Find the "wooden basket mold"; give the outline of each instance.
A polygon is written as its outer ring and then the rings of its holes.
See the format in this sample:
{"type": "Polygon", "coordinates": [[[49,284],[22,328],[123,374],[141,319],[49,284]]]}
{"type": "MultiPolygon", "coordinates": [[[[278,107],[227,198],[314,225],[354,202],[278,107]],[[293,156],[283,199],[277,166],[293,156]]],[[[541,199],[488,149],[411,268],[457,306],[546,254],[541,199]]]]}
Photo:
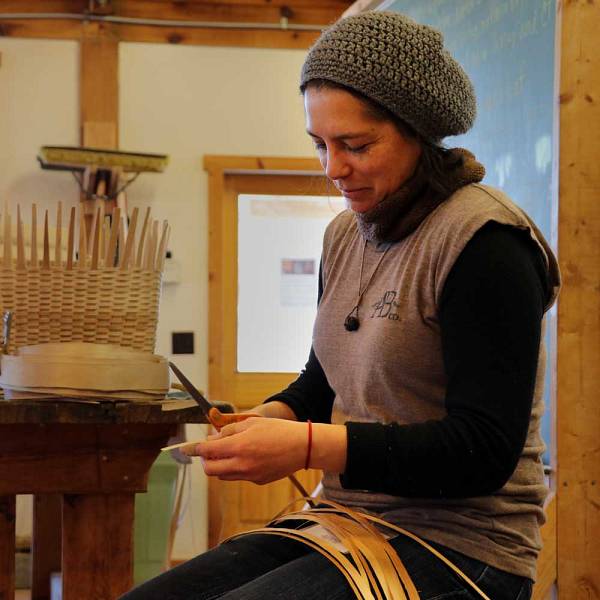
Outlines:
{"type": "Polygon", "coordinates": [[[38,233],[36,205],[32,206],[30,228],[23,224],[19,206],[15,225],[7,206],[2,214],[0,272],[0,310],[12,312],[9,340],[5,352],[13,355],[18,347],[42,343],[71,341],[113,344],[147,352],[154,352],[164,257],[169,234],[168,224],[164,222],[160,233],[158,221],[152,220],[148,209],[142,224],[138,227],[139,210],[135,207],[129,221],[116,207],[111,218],[105,217],[101,208],[94,214],[89,239],[86,233],[83,214],[77,217],[75,208],[71,208],[67,231],[62,230],[62,206],[58,204],[55,227],[50,228],[45,210],[43,229],[38,233]]]}

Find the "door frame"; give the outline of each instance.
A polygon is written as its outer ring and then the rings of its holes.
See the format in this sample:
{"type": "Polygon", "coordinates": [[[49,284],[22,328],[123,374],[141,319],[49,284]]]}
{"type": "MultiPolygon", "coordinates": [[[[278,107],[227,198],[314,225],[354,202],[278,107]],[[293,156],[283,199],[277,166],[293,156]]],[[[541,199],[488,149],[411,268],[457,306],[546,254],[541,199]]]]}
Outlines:
{"type": "Polygon", "coordinates": [[[257,404],[276,391],[285,388],[296,377],[298,373],[238,373],[237,368],[237,320],[231,316],[237,314],[237,235],[232,235],[231,229],[237,221],[237,204],[231,201],[231,191],[228,187],[228,176],[245,175],[301,176],[318,179],[321,193],[328,188],[319,159],[313,158],[264,157],[208,155],[204,157],[204,169],[208,172],[209,182],[209,375],[208,391],[211,398],[231,402],[244,389],[244,398],[235,403],[238,408],[248,408],[257,404]]]}

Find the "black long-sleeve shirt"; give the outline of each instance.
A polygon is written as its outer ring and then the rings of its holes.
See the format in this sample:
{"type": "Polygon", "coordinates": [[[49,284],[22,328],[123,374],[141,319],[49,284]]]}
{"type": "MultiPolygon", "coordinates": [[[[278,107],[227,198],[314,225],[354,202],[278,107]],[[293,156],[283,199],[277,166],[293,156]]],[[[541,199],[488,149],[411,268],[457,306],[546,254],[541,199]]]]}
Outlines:
{"type": "MultiPolygon", "coordinates": [[[[444,363],[448,381],[445,400],[447,415],[442,419],[412,424],[346,423],[348,444],[346,468],[340,479],[344,488],[369,490],[410,497],[462,497],[484,495],[499,489],[510,477],[522,452],[528,428],[536,375],[543,313],[548,295],[546,268],[539,253],[524,231],[490,222],[474,235],[456,261],[446,281],[441,298],[439,317],[444,363]]],[[[300,420],[329,423],[335,395],[312,348],[305,369],[286,390],[270,398],[287,404],[300,420]]]]}

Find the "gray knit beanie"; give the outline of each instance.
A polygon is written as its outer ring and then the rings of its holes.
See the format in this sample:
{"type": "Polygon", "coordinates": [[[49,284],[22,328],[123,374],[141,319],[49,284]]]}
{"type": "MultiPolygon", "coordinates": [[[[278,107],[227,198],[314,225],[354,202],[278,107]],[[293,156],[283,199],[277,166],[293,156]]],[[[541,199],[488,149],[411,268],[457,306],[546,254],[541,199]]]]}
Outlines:
{"type": "Polygon", "coordinates": [[[476,112],[476,101],[472,84],[461,66],[443,47],[443,35],[429,26],[419,24],[400,13],[372,11],[342,19],[324,31],[309,51],[301,72],[301,89],[312,79],[324,79],[352,88],[381,105],[410,125],[427,140],[438,141],[447,136],[466,132],[474,123],[476,112]]]}

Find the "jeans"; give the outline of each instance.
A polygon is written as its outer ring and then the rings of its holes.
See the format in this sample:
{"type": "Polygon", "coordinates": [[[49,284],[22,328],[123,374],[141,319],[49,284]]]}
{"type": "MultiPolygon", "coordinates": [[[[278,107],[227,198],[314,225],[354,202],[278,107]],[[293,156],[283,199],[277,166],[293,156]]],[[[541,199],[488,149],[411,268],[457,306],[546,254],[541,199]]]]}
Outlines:
{"type": "MultiPolygon", "coordinates": [[[[225,543],[141,585],[123,596],[120,600],[209,600],[218,598],[225,600],[353,600],[355,596],[342,573],[321,554],[294,540],[259,534],[251,534],[225,543]]],[[[402,560],[416,587],[422,600],[475,600],[481,598],[475,592],[437,558],[417,543],[402,535],[389,540],[402,560]]],[[[493,600],[530,600],[532,584],[530,579],[504,572],[442,546],[429,542],[467,575],[493,600]]]]}

